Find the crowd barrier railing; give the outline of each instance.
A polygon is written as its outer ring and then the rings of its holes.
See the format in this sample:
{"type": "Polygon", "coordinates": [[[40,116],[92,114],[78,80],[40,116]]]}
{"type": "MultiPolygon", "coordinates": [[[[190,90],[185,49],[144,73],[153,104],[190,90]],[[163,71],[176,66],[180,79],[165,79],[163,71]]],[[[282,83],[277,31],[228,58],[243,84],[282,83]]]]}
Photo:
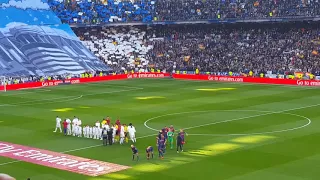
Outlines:
{"type": "Polygon", "coordinates": [[[246,83],[267,84],[287,85],[304,86],[320,86],[320,81],[314,80],[308,80],[290,79],[270,78],[249,77],[226,76],[205,75],[185,74],[173,74],[173,78],[177,79],[196,80],[218,81],[223,82],[231,82],[246,83]]]}
{"type": "MultiPolygon", "coordinates": [[[[244,83],[267,84],[287,85],[302,86],[320,86],[320,81],[314,80],[305,80],[291,79],[269,78],[248,77],[228,76],[202,75],[202,74],[198,75],[194,74],[174,74],[170,75],[170,73],[134,73],[132,74],[124,74],[93,77],[89,78],[74,78],[63,80],[57,80],[38,82],[33,82],[7,85],[5,89],[8,90],[17,90],[26,89],[39,88],[51,86],[65,85],[72,84],[77,84],[103,81],[118,80],[130,79],[141,78],[166,78],[171,77],[175,79],[196,80],[216,81],[221,82],[231,82],[244,83]]],[[[4,86],[0,86],[0,90],[4,90],[4,86]]]]}
{"type": "Polygon", "coordinates": [[[98,82],[102,81],[119,80],[127,79],[140,78],[161,78],[170,77],[170,73],[134,73],[132,74],[121,74],[115,75],[99,76],[88,78],[74,78],[62,80],[55,80],[39,82],[33,82],[14,84],[6,85],[6,87],[2,86],[0,86],[0,91],[6,89],[7,91],[12,90],[31,89],[35,88],[39,88],[51,86],[65,85],[70,84],[78,84],[83,83],[98,82]]]}

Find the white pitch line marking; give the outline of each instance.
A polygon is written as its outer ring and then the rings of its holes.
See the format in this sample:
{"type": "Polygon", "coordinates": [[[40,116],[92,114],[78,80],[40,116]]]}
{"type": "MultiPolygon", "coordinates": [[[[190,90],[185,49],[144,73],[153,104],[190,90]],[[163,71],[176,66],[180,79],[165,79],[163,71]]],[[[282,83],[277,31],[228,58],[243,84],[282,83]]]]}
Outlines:
{"type": "MultiPolygon", "coordinates": [[[[103,146],[104,145],[98,144],[100,145],[96,145],[80,148],[74,149],[61,152],[59,153],[64,153],[62,154],[66,153],[78,151],[92,148],[103,146]]],[[[11,164],[19,162],[23,162],[25,161],[15,160],[17,161],[12,161],[4,163],[1,163],[0,166],[5,166],[3,165],[11,164]]],[[[157,135],[158,134],[150,134],[152,135],[147,135],[135,138],[137,139],[141,139],[157,135]]]]}
{"type": "MultiPolygon", "coordinates": [[[[236,121],[251,118],[258,117],[266,115],[281,113],[283,113],[289,111],[297,110],[307,108],[319,106],[320,104],[315,104],[317,105],[303,106],[305,107],[294,108],[286,110],[273,112],[269,111],[260,111],[263,112],[269,112],[267,113],[261,114],[249,116],[238,118],[231,119],[223,121],[209,123],[185,128],[183,129],[192,129],[200,127],[212,125],[229,122],[234,121],[236,121]]],[[[205,112],[213,112],[214,110],[210,110],[212,111],[198,111],[184,112],[167,114],[154,117],[149,119],[144,122],[144,126],[149,129],[158,132],[159,130],[153,128],[148,126],[147,123],[152,120],[155,119],[162,117],[173,115],[185,114],[190,113],[195,113],[200,112],[198,113],[205,112]]],[[[217,111],[254,111],[252,110],[215,110],[217,111]]],[[[307,126],[311,124],[311,120],[308,118],[310,120],[308,124],[305,125],[307,126]]],[[[301,115],[296,115],[299,116],[301,115]]],[[[304,125],[303,127],[305,127],[304,125]]]]}

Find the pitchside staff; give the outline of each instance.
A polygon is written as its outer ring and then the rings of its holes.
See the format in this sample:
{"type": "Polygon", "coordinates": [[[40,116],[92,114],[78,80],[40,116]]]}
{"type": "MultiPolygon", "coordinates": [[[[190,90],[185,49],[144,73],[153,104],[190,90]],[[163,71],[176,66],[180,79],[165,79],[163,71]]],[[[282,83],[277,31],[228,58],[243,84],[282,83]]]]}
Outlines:
{"type": "Polygon", "coordinates": [[[103,145],[105,145],[106,147],[108,140],[108,132],[106,128],[105,127],[102,131],[103,145]]]}
{"type": "Polygon", "coordinates": [[[177,137],[177,153],[179,153],[179,149],[180,147],[180,151],[183,152],[183,139],[179,134],[177,137]]]}

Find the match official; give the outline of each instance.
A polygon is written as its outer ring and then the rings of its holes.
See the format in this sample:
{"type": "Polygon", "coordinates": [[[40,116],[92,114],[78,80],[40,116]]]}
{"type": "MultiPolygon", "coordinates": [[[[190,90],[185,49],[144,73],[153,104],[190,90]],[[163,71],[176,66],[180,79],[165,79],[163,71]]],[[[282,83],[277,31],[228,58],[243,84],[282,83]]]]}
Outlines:
{"type": "Polygon", "coordinates": [[[113,139],[113,128],[111,127],[107,132],[107,137],[109,145],[112,145],[113,139]]]}
{"type": "Polygon", "coordinates": [[[103,145],[107,146],[105,145],[107,145],[108,137],[108,132],[106,128],[103,128],[102,130],[102,134],[101,135],[103,139],[103,145]]]}

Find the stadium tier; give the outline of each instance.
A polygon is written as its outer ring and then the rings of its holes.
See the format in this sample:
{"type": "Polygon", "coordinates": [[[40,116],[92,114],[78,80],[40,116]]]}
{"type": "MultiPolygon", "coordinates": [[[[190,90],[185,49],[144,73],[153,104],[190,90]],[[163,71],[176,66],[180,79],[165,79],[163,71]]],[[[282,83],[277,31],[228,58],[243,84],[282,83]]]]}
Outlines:
{"type": "Polygon", "coordinates": [[[142,22],[173,21],[185,21],[208,20],[253,20],[271,18],[287,18],[310,17],[316,17],[320,15],[320,5],[319,1],[313,0],[273,0],[269,1],[253,0],[240,1],[238,0],[180,0],[89,0],[72,1],[70,0],[50,0],[49,3],[51,8],[61,19],[64,23],[81,24],[99,24],[119,22],[142,22]]]}
{"type": "Polygon", "coordinates": [[[121,27],[119,28],[115,27],[113,28],[101,28],[85,29],[81,28],[77,29],[74,29],[77,34],[83,42],[85,46],[93,52],[98,57],[106,63],[107,63],[109,67],[113,67],[115,69],[124,70],[129,68],[133,69],[137,68],[141,69],[145,71],[149,64],[150,57],[147,53],[152,50],[153,46],[147,38],[145,33],[147,32],[145,28],[131,27],[121,27]]]}
{"type": "Polygon", "coordinates": [[[286,24],[259,24],[257,25],[251,24],[250,27],[246,24],[228,25],[177,25],[142,27],[125,27],[93,28],[89,29],[81,28],[75,28],[75,33],[83,40],[85,45],[100,58],[115,69],[140,69],[143,71],[149,71],[152,68],[170,71],[195,71],[196,67],[202,72],[208,72],[218,74],[227,74],[231,71],[235,74],[248,73],[252,71],[257,74],[281,74],[292,73],[298,71],[311,72],[318,76],[320,72],[319,43],[319,29],[316,24],[310,24],[288,23],[286,24]]]}
{"type": "Polygon", "coordinates": [[[155,1],[145,0],[132,1],[126,0],[123,1],[119,0],[108,0],[78,1],[80,2],[74,1],[53,0],[48,2],[54,12],[60,17],[63,22],[68,23],[93,24],[107,23],[114,22],[127,22],[129,21],[148,22],[152,21],[156,14],[155,9],[155,1]]]}

